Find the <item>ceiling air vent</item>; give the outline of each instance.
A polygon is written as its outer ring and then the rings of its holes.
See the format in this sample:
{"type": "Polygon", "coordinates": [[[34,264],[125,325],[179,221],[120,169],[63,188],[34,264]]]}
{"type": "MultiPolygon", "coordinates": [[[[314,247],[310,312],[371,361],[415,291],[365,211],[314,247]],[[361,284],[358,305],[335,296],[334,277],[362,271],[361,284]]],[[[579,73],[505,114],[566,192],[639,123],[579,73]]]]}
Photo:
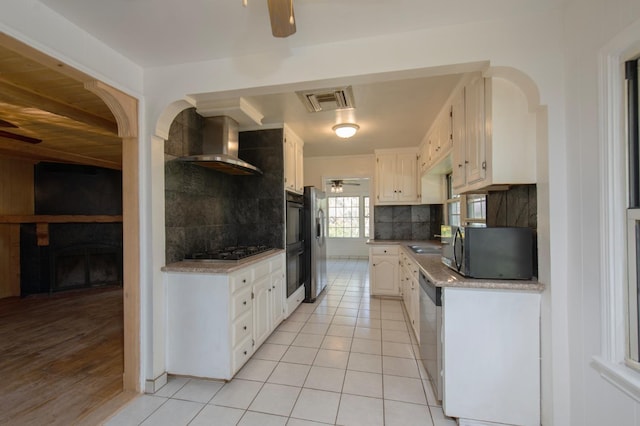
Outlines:
{"type": "Polygon", "coordinates": [[[342,87],[301,91],[296,92],[298,96],[309,112],[314,112],[329,111],[343,109],[355,108],[352,89],[351,85],[346,87],[342,87]]]}

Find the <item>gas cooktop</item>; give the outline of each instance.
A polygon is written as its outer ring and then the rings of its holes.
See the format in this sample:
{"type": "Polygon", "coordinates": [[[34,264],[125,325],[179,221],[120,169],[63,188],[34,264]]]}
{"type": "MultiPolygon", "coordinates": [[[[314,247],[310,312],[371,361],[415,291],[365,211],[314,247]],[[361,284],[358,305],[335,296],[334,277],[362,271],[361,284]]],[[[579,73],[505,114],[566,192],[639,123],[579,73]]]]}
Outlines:
{"type": "Polygon", "coordinates": [[[259,245],[255,246],[232,246],[210,251],[189,254],[185,256],[185,260],[194,261],[238,261],[262,253],[272,250],[272,247],[264,245],[259,245]]]}

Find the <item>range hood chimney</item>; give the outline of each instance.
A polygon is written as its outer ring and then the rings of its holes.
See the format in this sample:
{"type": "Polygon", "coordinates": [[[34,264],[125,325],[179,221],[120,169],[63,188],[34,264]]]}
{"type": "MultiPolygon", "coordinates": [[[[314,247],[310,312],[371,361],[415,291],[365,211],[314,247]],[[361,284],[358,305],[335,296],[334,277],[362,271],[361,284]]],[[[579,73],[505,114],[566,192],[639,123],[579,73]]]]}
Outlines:
{"type": "Polygon", "coordinates": [[[203,153],[200,155],[193,155],[181,158],[181,161],[190,162],[206,167],[214,169],[224,173],[235,175],[247,175],[264,174],[260,169],[238,158],[238,146],[239,142],[238,133],[238,123],[230,117],[226,116],[204,117],[203,142],[203,153]]]}

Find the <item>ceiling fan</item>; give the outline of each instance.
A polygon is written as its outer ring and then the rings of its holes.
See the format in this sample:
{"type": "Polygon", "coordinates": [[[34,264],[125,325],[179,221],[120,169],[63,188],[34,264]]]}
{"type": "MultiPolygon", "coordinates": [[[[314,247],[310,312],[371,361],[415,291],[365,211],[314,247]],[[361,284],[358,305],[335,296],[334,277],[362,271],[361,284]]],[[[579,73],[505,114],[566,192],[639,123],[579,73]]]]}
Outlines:
{"type": "Polygon", "coordinates": [[[339,193],[343,192],[343,185],[361,186],[360,185],[360,183],[355,182],[351,182],[340,179],[335,179],[337,180],[330,180],[330,192],[335,193],[339,193]]]}
{"type": "MultiPolygon", "coordinates": [[[[296,32],[295,18],[293,8],[293,0],[268,0],[268,6],[272,32],[273,36],[281,38],[288,37],[296,32]]],[[[242,0],[243,6],[247,7],[247,0],[242,0]]]]}
{"type": "MultiPolygon", "coordinates": [[[[6,138],[28,143],[35,144],[42,142],[42,140],[24,135],[0,129],[0,138],[6,138]]],[[[7,128],[18,129],[18,126],[10,122],[0,119],[0,128],[7,128]]]]}

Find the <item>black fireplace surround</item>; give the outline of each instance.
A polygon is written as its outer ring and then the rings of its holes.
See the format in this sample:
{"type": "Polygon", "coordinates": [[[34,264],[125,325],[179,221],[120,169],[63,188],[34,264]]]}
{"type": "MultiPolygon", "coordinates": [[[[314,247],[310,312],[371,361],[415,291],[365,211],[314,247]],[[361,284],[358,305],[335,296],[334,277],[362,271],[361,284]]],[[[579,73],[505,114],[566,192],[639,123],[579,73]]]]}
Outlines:
{"type": "MultiPolygon", "coordinates": [[[[122,284],[122,223],[51,223],[49,227],[49,245],[37,246],[36,224],[21,224],[20,241],[21,275],[21,296],[25,295],[101,286],[122,284]]],[[[39,163],[34,170],[35,213],[41,215],[122,215],[122,183],[121,172],[97,167],[51,163],[39,163]]]]}

